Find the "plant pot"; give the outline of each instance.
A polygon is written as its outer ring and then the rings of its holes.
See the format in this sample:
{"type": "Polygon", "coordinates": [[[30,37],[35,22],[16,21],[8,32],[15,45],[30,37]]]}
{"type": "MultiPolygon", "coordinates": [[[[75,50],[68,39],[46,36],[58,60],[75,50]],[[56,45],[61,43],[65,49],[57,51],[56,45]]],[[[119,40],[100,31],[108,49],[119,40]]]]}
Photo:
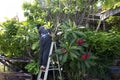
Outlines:
{"type": "Polygon", "coordinates": [[[120,74],[112,74],[111,77],[113,79],[120,79],[120,74]]]}
{"type": "Polygon", "coordinates": [[[116,79],[120,79],[120,66],[110,66],[109,69],[110,70],[110,74],[111,78],[116,79]]]}
{"type": "Polygon", "coordinates": [[[117,66],[120,66],[120,59],[116,59],[115,62],[117,66]]]}

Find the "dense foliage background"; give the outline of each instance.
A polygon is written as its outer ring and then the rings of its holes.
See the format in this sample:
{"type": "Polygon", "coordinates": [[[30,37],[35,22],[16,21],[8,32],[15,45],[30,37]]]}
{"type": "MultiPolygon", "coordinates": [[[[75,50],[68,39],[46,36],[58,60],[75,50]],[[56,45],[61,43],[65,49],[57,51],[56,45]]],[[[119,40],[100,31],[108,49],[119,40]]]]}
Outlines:
{"type": "Polygon", "coordinates": [[[88,18],[89,14],[93,14],[102,10],[107,10],[112,8],[114,9],[120,6],[120,1],[118,0],[65,0],[40,0],[38,1],[36,0],[32,3],[25,2],[22,7],[24,11],[24,15],[27,19],[24,21],[19,21],[14,18],[6,21],[6,22],[1,23],[0,28],[0,54],[3,54],[10,57],[15,57],[28,58],[32,59],[32,61],[26,65],[25,69],[26,69],[31,73],[36,75],[38,73],[39,69],[38,54],[40,49],[39,48],[39,38],[36,26],[37,23],[40,23],[46,26],[46,27],[50,27],[53,32],[58,25],[59,27],[58,31],[62,33],[59,40],[60,44],[56,54],[59,55],[60,62],[62,66],[63,70],[63,78],[65,78],[68,80],[77,80],[82,79],[87,77],[85,76],[95,77],[106,78],[107,76],[107,70],[108,66],[113,65],[114,65],[114,60],[119,59],[120,57],[120,47],[119,49],[120,41],[120,30],[119,23],[120,17],[118,16],[112,16],[106,20],[106,24],[110,27],[105,30],[106,31],[100,30],[96,32],[95,30],[97,26],[93,26],[92,29],[86,25],[88,23],[88,19],[84,20],[84,18],[88,18]],[[97,7],[98,2],[102,4],[101,9],[97,7]]]}

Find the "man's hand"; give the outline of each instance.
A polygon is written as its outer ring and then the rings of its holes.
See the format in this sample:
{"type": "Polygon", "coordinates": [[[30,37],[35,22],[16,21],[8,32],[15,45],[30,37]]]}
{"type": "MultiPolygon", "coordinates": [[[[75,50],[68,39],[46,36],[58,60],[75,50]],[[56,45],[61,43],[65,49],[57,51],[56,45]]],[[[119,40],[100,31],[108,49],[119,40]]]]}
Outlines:
{"type": "Polygon", "coordinates": [[[56,35],[53,33],[50,34],[50,35],[52,38],[52,40],[55,40],[56,35]]]}

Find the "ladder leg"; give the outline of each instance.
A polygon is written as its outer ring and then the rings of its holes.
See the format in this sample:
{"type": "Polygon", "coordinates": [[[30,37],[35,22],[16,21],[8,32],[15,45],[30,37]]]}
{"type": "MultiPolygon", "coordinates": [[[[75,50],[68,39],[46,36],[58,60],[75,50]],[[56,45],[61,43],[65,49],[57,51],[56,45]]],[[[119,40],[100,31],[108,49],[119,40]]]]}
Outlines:
{"type": "Polygon", "coordinates": [[[54,80],[56,80],[55,77],[55,71],[53,69],[53,76],[54,80]]]}
{"type": "Polygon", "coordinates": [[[55,77],[55,72],[54,67],[55,67],[52,62],[53,72],[53,79],[56,80],[55,77]]]}
{"type": "Polygon", "coordinates": [[[60,76],[60,80],[62,80],[62,77],[60,65],[58,55],[56,55],[56,56],[58,63],[57,62],[58,66],[59,76],[60,76]]]}
{"type": "Polygon", "coordinates": [[[47,67],[44,75],[44,80],[47,80],[48,72],[47,67]]]}
{"type": "MultiPolygon", "coordinates": [[[[58,63],[58,69],[60,77],[60,80],[62,80],[62,75],[60,65],[58,55],[56,55],[56,56],[58,63]]],[[[55,51],[57,48],[56,47],[56,43],[55,46],[55,51]]]]}
{"type": "MultiPolygon", "coordinates": [[[[60,78],[60,80],[62,80],[62,76],[61,71],[59,60],[58,61],[58,66],[60,78]]],[[[58,55],[57,58],[58,60],[58,55]]]]}
{"type": "Polygon", "coordinates": [[[48,72],[48,71],[50,64],[50,56],[52,53],[54,42],[52,42],[51,45],[49,56],[46,69],[44,76],[44,80],[47,80],[48,72]]]}
{"type": "Polygon", "coordinates": [[[59,68],[60,80],[62,80],[62,76],[61,71],[59,68]]]}
{"type": "Polygon", "coordinates": [[[40,71],[38,75],[37,80],[42,80],[41,77],[42,71],[40,71]]]}

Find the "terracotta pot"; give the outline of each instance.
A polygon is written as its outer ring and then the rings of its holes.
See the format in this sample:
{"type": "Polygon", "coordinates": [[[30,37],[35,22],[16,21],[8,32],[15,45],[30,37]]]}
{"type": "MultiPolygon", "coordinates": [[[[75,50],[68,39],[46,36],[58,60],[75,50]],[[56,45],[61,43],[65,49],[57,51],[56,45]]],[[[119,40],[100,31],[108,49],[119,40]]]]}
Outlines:
{"type": "Polygon", "coordinates": [[[120,79],[120,74],[112,74],[111,77],[113,79],[120,79]]]}
{"type": "Polygon", "coordinates": [[[120,79],[120,66],[110,66],[109,69],[111,71],[109,71],[111,75],[111,78],[116,79],[120,79]]]}

